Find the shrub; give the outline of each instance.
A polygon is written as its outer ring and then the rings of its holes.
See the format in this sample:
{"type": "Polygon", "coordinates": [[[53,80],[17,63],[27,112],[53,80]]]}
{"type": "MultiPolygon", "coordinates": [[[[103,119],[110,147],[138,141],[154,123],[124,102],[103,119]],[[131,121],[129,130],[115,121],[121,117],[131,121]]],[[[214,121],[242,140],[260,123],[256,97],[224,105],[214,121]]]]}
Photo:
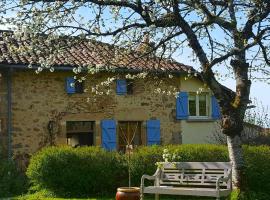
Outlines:
{"type": "Polygon", "coordinates": [[[227,161],[229,160],[226,146],[214,145],[171,145],[162,147],[163,146],[144,147],[137,149],[134,153],[131,158],[132,168],[132,177],[133,185],[140,185],[140,179],[143,174],[153,174],[157,167],[155,163],[163,160],[162,156],[164,148],[168,149],[170,153],[175,153],[178,158],[174,161],[203,161],[207,162],[214,161],[227,161]]]}
{"type": "MultiPolygon", "coordinates": [[[[39,190],[46,190],[51,192],[57,196],[64,197],[87,197],[99,195],[110,195],[115,192],[117,187],[122,186],[128,186],[128,181],[127,156],[113,152],[107,152],[97,147],[74,148],[64,147],[52,147],[45,149],[33,156],[27,171],[27,174],[30,179],[34,189],[39,190]]],[[[167,146],[163,146],[141,147],[134,151],[131,157],[131,174],[133,186],[139,186],[142,174],[153,174],[156,169],[155,163],[162,160],[163,149],[167,148],[170,152],[178,155],[176,161],[227,161],[229,160],[226,146],[216,145],[171,145],[167,146]]],[[[256,196],[257,200],[269,199],[270,183],[269,184],[270,172],[270,147],[263,146],[257,147],[244,146],[244,155],[247,163],[245,171],[249,189],[242,199],[251,199],[256,196]]]]}
{"type": "Polygon", "coordinates": [[[0,160],[0,198],[7,197],[8,197],[21,194],[27,191],[27,187],[28,187],[26,176],[20,172],[18,170],[14,162],[15,161],[10,161],[6,159],[4,160],[0,160]]]}
{"type": "MultiPolygon", "coordinates": [[[[247,184],[250,190],[251,190],[258,193],[263,193],[268,192],[266,193],[270,194],[270,180],[269,182],[270,174],[270,147],[268,146],[259,146],[255,147],[249,146],[245,146],[244,151],[245,160],[246,164],[246,172],[245,172],[247,179],[247,184]]],[[[269,198],[270,200],[270,196],[269,194],[269,198]]]]}
{"type": "Polygon", "coordinates": [[[46,148],[31,158],[30,164],[27,170],[27,174],[33,186],[32,189],[36,190],[45,189],[52,191],[58,196],[63,197],[70,197],[74,196],[78,197],[82,197],[94,195],[99,195],[113,192],[117,186],[118,188],[127,175],[126,170],[123,170],[122,159],[116,152],[107,152],[100,148],[96,147],[73,148],[67,147],[54,147],[50,148],[46,148]]]}

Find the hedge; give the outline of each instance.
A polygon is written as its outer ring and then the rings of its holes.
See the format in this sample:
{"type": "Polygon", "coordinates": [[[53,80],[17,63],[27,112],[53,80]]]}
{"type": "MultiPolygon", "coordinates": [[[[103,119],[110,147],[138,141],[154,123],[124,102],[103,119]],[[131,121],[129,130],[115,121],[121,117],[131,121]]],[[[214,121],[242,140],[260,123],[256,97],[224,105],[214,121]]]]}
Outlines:
{"type": "Polygon", "coordinates": [[[0,162],[0,199],[5,197],[9,197],[21,194],[27,192],[28,185],[27,180],[25,175],[19,171],[18,170],[14,161],[6,159],[1,159],[0,162]]]}
{"type": "MultiPolygon", "coordinates": [[[[38,191],[43,190],[49,191],[58,197],[89,197],[112,194],[115,193],[117,187],[128,185],[128,175],[127,156],[116,152],[108,152],[98,147],[71,148],[69,147],[50,147],[42,150],[32,157],[26,174],[29,178],[33,189],[38,191]]],[[[229,161],[227,147],[216,145],[172,145],[170,146],[162,146],[142,147],[137,149],[131,156],[131,164],[132,186],[139,186],[142,174],[153,174],[156,169],[155,163],[162,160],[162,153],[164,148],[168,148],[169,152],[177,154],[177,161],[229,161]]],[[[244,146],[244,154],[246,161],[246,167],[245,171],[249,190],[256,194],[260,194],[260,196],[265,196],[270,199],[269,190],[270,192],[270,147],[263,146],[257,147],[252,147],[244,146]]]]}

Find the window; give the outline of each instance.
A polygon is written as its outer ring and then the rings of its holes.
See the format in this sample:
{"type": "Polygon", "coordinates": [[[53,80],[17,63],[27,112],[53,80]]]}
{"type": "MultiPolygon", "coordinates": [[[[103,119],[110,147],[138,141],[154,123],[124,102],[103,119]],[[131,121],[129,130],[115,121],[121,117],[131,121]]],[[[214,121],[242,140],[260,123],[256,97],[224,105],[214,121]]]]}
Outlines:
{"type": "Polygon", "coordinates": [[[67,136],[66,134],[67,140],[67,144],[73,147],[87,146],[91,146],[94,145],[94,125],[95,123],[91,121],[67,121],[66,126],[67,136]]]}
{"type": "Polygon", "coordinates": [[[127,94],[130,94],[128,95],[133,94],[133,89],[134,85],[133,80],[129,79],[127,79],[127,94]]]}
{"type": "Polygon", "coordinates": [[[75,84],[75,93],[83,93],[84,91],[84,81],[78,82],[80,81],[76,81],[75,84]]]}
{"type": "Polygon", "coordinates": [[[141,127],[142,123],[138,121],[120,121],[118,124],[118,150],[122,152],[125,152],[127,143],[128,144],[132,144],[133,146],[133,148],[137,146],[143,145],[145,140],[143,137],[141,127]]]}
{"type": "Polygon", "coordinates": [[[127,79],[118,79],[120,80],[116,80],[116,91],[117,95],[124,95],[129,94],[127,95],[133,94],[133,89],[134,83],[133,85],[133,80],[127,79]]]}
{"type": "Polygon", "coordinates": [[[83,93],[84,91],[84,81],[80,81],[76,80],[72,77],[67,77],[66,80],[66,93],[68,94],[83,93]]]}
{"type": "Polygon", "coordinates": [[[188,101],[189,115],[191,117],[208,117],[209,115],[209,95],[206,93],[197,94],[193,93],[190,93],[188,97],[188,101]]]}

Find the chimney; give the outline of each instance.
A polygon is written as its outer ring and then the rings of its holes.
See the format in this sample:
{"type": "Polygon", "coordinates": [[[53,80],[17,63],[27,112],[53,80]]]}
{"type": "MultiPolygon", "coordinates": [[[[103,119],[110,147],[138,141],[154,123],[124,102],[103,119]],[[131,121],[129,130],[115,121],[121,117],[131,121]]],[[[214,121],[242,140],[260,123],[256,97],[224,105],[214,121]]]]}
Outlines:
{"type": "MultiPolygon", "coordinates": [[[[152,42],[150,42],[150,36],[149,32],[144,32],[143,40],[142,41],[138,46],[136,50],[138,53],[142,54],[146,54],[151,51],[154,47],[154,43],[152,42]]],[[[150,55],[154,55],[154,52],[151,52],[150,55]]]]}

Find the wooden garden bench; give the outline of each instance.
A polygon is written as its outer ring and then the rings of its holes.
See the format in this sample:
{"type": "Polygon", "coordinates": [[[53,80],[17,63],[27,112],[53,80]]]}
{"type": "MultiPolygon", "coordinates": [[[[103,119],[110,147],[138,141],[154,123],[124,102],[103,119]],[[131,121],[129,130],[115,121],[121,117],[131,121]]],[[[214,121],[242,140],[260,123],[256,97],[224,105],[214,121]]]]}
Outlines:
{"type": "Polygon", "coordinates": [[[155,194],[155,199],[158,200],[159,198],[159,194],[177,195],[190,196],[201,196],[214,197],[218,200],[222,197],[228,196],[231,192],[232,179],[231,168],[231,163],[227,162],[165,162],[161,163],[158,163],[158,168],[153,176],[143,175],[141,179],[141,200],[143,200],[143,194],[146,193],[151,194],[155,194]],[[144,186],[145,179],[152,180],[154,181],[154,186],[144,186]]]}

